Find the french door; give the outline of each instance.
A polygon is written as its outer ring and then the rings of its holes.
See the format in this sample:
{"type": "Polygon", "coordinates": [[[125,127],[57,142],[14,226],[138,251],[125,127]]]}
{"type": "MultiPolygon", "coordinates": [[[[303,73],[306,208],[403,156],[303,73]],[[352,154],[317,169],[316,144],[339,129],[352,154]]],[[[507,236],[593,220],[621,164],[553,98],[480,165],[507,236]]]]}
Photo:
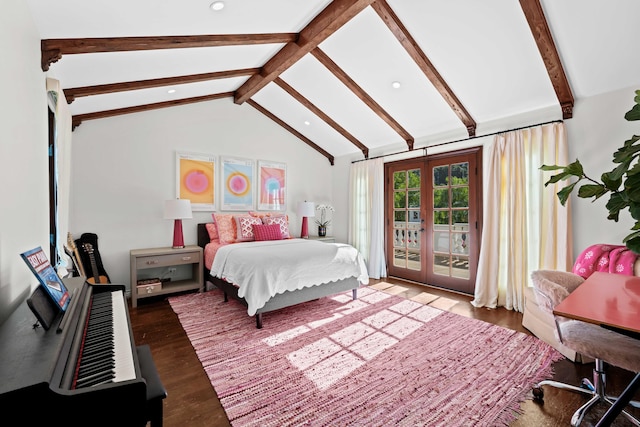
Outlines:
{"type": "Polygon", "coordinates": [[[385,164],[386,242],[389,275],[473,295],[479,254],[481,211],[481,148],[467,150],[385,164]]]}

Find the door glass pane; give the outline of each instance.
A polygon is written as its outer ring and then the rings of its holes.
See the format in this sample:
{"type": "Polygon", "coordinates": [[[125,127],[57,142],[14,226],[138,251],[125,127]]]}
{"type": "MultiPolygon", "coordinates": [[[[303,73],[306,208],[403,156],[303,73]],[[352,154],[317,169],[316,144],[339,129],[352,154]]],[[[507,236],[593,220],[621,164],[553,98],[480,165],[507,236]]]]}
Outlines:
{"type": "Polygon", "coordinates": [[[434,211],[433,216],[434,225],[444,225],[448,226],[449,224],[449,212],[448,210],[446,211],[434,211]]]}
{"type": "Polygon", "coordinates": [[[422,233],[421,204],[421,172],[419,168],[409,170],[393,172],[394,184],[394,204],[393,245],[394,251],[393,266],[418,271],[422,271],[421,240],[422,233]]]}
{"type": "Polygon", "coordinates": [[[470,275],[469,268],[469,260],[468,256],[456,256],[452,258],[451,269],[451,276],[464,279],[469,279],[470,275]]]}
{"type": "Polygon", "coordinates": [[[420,206],[420,192],[419,190],[417,191],[409,191],[408,194],[408,207],[411,208],[419,208],[420,206]]]}
{"type": "Polygon", "coordinates": [[[452,180],[451,184],[455,186],[456,185],[469,185],[469,177],[468,173],[469,165],[467,161],[463,163],[453,164],[451,166],[451,176],[452,180]]]}
{"type": "Polygon", "coordinates": [[[469,187],[459,187],[457,188],[452,188],[452,207],[469,207],[469,187]]]}
{"type": "Polygon", "coordinates": [[[394,188],[395,190],[404,189],[406,188],[406,175],[405,171],[401,171],[397,172],[394,172],[393,176],[394,182],[394,188]]]}
{"type": "Polygon", "coordinates": [[[418,169],[414,170],[410,170],[407,172],[408,176],[408,188],[417,189],[421,188],[421,182],[420,171],[421,170],[418,169]]]}
{"type": "Polygon", "coordinates": [[[449,179],[449,168],[448,164],[443,166],[438,166],[433,168],[433,186],[436,187],[447,186],[449,179]]]}
{"type": "Polygon", "coordinates": [[[441,208],[449,208],[449,188],[443,189],[434,189],[433,205],[434,209],[441,208]]]}
{"type": "Polygon", "coordinates": [[[469,252],[469,226],[468,222],[469,214],[469,162],[433,167],[434,184],[433,193],[433,229],[434,273],[451,277],[464,278],[469,278],[468,256],[469,252]]]}

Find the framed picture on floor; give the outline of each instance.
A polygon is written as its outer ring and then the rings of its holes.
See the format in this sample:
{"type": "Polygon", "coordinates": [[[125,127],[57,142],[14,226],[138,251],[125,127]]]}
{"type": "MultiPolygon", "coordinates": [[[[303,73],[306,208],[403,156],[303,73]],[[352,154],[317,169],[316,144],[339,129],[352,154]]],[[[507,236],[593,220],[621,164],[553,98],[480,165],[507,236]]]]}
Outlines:
{"type": "Polygon", "coordinates": [[[190,200],[193,211],[215,211],[215,179],[216,157],[208,154],[176,152],[176,197],[180,199],[186,199],[190,200]]]}
{"type": "Polygon", "coordinates": [[[221,180],[220,184],[221,190],[220,194],[222,198],[220,206],[221,210],[227,210],[242,211],[254,209],[254,188],[253,190],[255,164],[254,160],[230,157],[221,157],[221,180]]]}
{"type": "Polygon", "coordinates": [[[286,163],[258,160],[258,177],[259,181],[258,188],[258,210],[263,210],[286,211],[286,163]]]}

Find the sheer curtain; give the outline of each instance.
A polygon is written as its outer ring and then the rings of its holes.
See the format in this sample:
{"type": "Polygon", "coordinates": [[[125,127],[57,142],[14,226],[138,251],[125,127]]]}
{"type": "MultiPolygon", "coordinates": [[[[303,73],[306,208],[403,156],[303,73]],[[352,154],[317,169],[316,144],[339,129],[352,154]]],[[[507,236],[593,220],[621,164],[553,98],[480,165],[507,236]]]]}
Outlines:
{"type": "Polygon", "coordinates": [[[349,220],[348,227],[349,243],[361,252],[367,264],[369,277],[377,279],[381,277],[386,277],[386,265],[384,249],[384,166],[383,159],[376,159],[353,163],[350,170],[349,197],[349,220]]]}
{"type": "Polygon", "coordinates": [[[555,194],[568,183],[563,182],[545,187],[544,184],[553,173],[538,170],[544,164],[568,164],[568,151],[566,131],[563,123],[555,123],[497,135],[491,145],[485,149],[488,157],[484,200],[484,219],[482,240],[473,306],[494,308],[502,305],[511,310],[524,312],[524,292],[530,281],[531,272],[538,269],[552,269],[570,271],[572,264],[572,240],[569,204],[563,208],[555,194]]]}
{"type": "Polygon", "coordinates": [[[70,265],[70,260],[66,255],[63,245],[65,244],[69,226],[70,190],[71,150],[72,128],[72,118],[65,97],[58,80],[46,78],[46,86],[50,109],[55,113],[55,132],[54,136],[57,161],[55,167],[56,191],[56,212],[57,232],[56,238],[57,250],[60,261],[56,267],[60,276],[64,277],[67,273],[66,267],[70,265]]]}

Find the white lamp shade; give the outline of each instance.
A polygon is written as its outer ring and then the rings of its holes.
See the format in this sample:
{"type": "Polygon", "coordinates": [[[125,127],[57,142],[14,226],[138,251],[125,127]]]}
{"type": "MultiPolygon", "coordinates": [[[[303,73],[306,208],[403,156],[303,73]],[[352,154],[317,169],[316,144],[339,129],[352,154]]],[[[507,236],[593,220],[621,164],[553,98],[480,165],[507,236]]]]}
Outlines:
{"type": "Polygon", "coordinates": [[[315,206],[314,202],[309,202],[306,201],[302,202],[298,202],[297,209],[297,215],[300,217],[314,217],[315,215],[315,206]]]}
{"type": "Polygon", "coordinates": [[[164,206],[164,219],[185,219],[192,218],[192,213],[191,204],[190,200],[184,199],[175,199],[171,200],[166,200],[164,206]]]}

